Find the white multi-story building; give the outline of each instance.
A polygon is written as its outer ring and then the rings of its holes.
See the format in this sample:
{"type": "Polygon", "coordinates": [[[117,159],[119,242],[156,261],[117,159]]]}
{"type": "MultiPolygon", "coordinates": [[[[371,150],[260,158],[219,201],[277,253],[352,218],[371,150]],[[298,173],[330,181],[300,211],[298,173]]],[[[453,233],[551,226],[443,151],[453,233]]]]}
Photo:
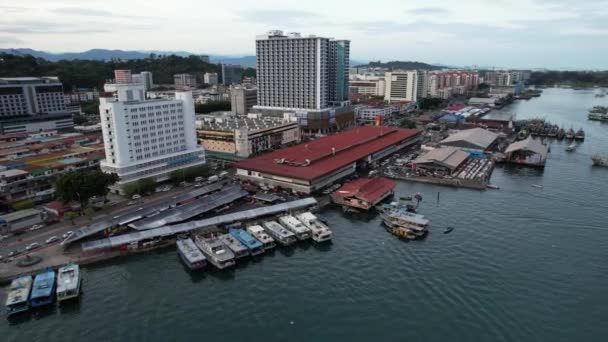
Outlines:
{"type": "Polygon", "coordinates": [[[115,173],[119,176],[118,191],[126,184],[145,178],[150,178],[160,181],[166,180],[172,171],[205,163],[205,152],[197,143],[194,104],[191,91],[175,92],[175,99],[145,100],[144,86],[140,84],[106,84],[104,88],[106,92],[100,95],[100,113],[106,159],[99,164],[104,172],[115,173]]]}
{"type": "Polygon", "coordinates": [[[391,72],[386,72],[385,77],[386,88],[385,93],[385,100],[392,102],[398,101],[415,102],[418,98],[418,90],[419,86],[418,81],[418,71],[393,71],[391,72]]]}
{"type": "Polygon", "coordinates": [[[176,89],[179,90],[184,90],[195,89],[196,87],[196,79],[194,75],[190,74],[177,74],[175,75],[174,76],[174,84],[176,89]]]}
{"type": "Polygon", "coordinates": [[[33,116],[51,114],[65,113],[66,110],[62,84],[57,77],[17,77],[13,78],[0,78],[0,118],[16,116],[33,116]]]}
{"type": "Polygon", "coordinates": [[[385,97],[385,90],[386,86],[385,79],[381,78],[382,79],[356,80],[350,79],[349,89],[349,93],[352,95],[377,96],[385,97]]]}
{"type": "Polygon", "coordinates": [[[428,87],[428,96],[430,97],[447,99],[452,96],[465,94],[469,91],[475,89],[479,83],[479,74],[475,71],[445,70],[440,71],[432,71],[428,73],[426,83],[428,87]]]}
{"type": "Polygon", "coordinates": [[[153,88],[154,85],[153,80],[153,76],[152,72],[147,71],[143,71],[138,75],[140,75],[140,79],[142,84],[144,85],[145,91],[148,91],[153,88]]]}
{"type": "Polygon", "coordinates": [[[205,73],[203,79],[204,77],[204,83],[210,85],[215,86],[213,85],[218,85],[218,74],[216,73],[205,73]]]}
{"type": "Polygon", "coordinates": [[[393,106],[360,106],[355,108],[356,119],[359,124],[371,124],[378,123],[380,124],[387,119],[391,118],[394,110],[393,106]]]}

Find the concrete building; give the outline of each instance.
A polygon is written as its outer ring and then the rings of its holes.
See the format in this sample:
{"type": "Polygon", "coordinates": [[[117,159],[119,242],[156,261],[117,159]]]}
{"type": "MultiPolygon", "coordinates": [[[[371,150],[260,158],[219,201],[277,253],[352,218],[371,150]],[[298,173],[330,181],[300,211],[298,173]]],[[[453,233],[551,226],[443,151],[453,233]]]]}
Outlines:
{"type": "Polygon", "coordinates": [[[107,84],[103,87],[107,92],[100,95],[100,113],[106,159],[101,162],[101,168],[104,172],[115,173],[120,177],[117,188],[118,192],[127,184],[143,178],[152,178],[158,181],[166,180],[172,171],[205,163],[204,150],[197,144],[194,107],[191,91],[176,91],[174,99],[146,100],[144,96],[144,87],[140,84],[107,84]]]}
{"type": "Polygon", "coordinates": [[[127,69],[118,69],[114,71],[115,78],[114,81],[117,84],[129,84],[134,83],[132,77],[131,70],[127,69]]]}
{"type": "Polygon", "coordinates": [[[196,83],[196,79],[194,75],[190,74],[178,74],[174,75],[174,85],[177,91],[178,90],[187,90],[196,89],[197,84],[196,83]]]}
{"type": "Polygon", "coordinates": [[[443,146],[449,146],[456,147],[467,150],[484,151],[488,151],[495,145],[498,138],[498,134],[481,128],[474,128],[472,129],[462,130],[449,135],[450,136],[439,143],[443,146]]]}
{"type": "Polygon", "coordinates": [[[226,85],[239,84],[243,77],[243,69],[240,65],[222,64],[221,68],[222,76],[222,84],[226,85]]]}
{"type": "Polygon", "coordinates": [[[249,113],[253,106],[255,106],[257,102],[257,88],[251,87],[237,86],[233,86],[230,88],[231,108],[232,113],[239,115],[246,115],[249,113]]]}
{"type": "Polygon", "coordinates": [[[446,146],[444,147],[436,148],[420,156],[412,162],[416,169],[423,169],[429,172],[443,172],[448,175],[450,175],[461,166],[469,159],[470,154],[458,148],[450,146],[446,146]]]}
{"type": "Polygon", "coordinates": [[[455,95],[462,95],[466,94],[470,91],[476,89],[479,83],[479,76],[477,72],[473,71],[445,70],[433,71],[426,73],[426,81],[428,97],[447,99],[455,95]]]}
{"type": "Polygon", "coordinates": [[[359,95],[363,96],[367,96],[384,97],[385,93],[386,84],[384,78],[380,79],[374,80],[350,80],[349,89],[349,96],[355,96],[359,95]]]}
{"type": "Polygon", "coordinates": [[[324,188],[354,173],[358,167],[363,167],[382,159],[393,153],[416,144],[420,140],[421,131],[386,127],[363,126],[308,142],[237,162],[236,166],[236,176],[241,179],[261,185],[262,184],[272,187],[279,187],[303,193],[312,193],[324,188]]]}
{"type": "Polygon", "coordinates": [[[337,125],[340,120],[337,116],[350,115],[351,122],[354,117],[348,101],[348,73],[350,50],[350,41],[338,40],[314,36],[303,37],[298,33],[285,34],[281,31],[276,30],[256,37],[258,104],[253,108],[258,112],[278,116],[286,112],[293,112],[297,114],[304,129],[326,132],[337,125]]]}
{"type": "Polygon", "coordinates": [[[280,148],[289,144],[301,142],[301,131],[296,121],[288,118],[264,117],[254,114],[246,116],[221,116],[203,115],[197,117],[197,131],[199,144],[204,146],[208,159],[216,159],[232,161],[240,160],[266,151],[280,148]]]}
{"type": "Polygon", "coordinates": [[[381,125],[383,122],[392,117],[394,108],[391,106],[367,106],[364,105],[355,107],[355,112],[357,123],[363,125],[370,124],[374,124],[381,125]]]}
{"type": "Polygon", "coordinates": [[[393,71],[385,73],[385,83],[386,87],[385,94],[385,100],[391,102],[399,101],[400,102],[415,102],[418,98],[418,71],[393,71]]]}
{"type": "Polygon", "coordinates": [[[525,71],[510,70],[502,71],[489,71],[485,73],[483,81],[487,84],[494,86],[509,86],[519,82],[523,82],[529,78],[530,73],[525,71]]]}
{"type": "Polygon", "coordinates": [[[200,55],[199,57],[201,60],[202,61],[206,63],[210,63],[210,56],[208,55],[200,55]]]}
{"type": "Polygon", "coordinates": [[[218,84],[218,74],[216,73],[205,73],[203,79],[204,79],[204,83],[209,85],[214,86],[218,84]]]}
{"type": "Polygon", "coordinates": [[[153,77],[152,72],[146,71],[144,71],[139,74],[140,76],[140,80],[141,82],[144,86],[145,91],[148,91],[152,89],[154,85],[153,81],[153,77]]]}

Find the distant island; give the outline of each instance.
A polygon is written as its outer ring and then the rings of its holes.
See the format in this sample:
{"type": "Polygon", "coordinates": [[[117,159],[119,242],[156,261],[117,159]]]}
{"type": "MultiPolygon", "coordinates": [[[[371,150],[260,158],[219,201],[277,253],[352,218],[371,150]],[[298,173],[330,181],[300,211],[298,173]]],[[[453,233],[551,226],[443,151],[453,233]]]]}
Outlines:
{"type": "Polygon", "coordinates": [[[392,70],[402,69],[403,70],[434,70],[443,69],[446,67],[435,65],[433,65],[421,62],[413,61],[392,61],[386,62],[376,61],[372,61],[367,64],[358,65],[358,67],[385,68],[392,70]]]}
{"type": "Polygon", "coordinates": [[[532,72],[531,76],[527,83],[533,85],[542,86],[564,85],[583,88],[597,86],[604,87],[608,87],[608,71],[539,71],[535,72],[532,72]]]}

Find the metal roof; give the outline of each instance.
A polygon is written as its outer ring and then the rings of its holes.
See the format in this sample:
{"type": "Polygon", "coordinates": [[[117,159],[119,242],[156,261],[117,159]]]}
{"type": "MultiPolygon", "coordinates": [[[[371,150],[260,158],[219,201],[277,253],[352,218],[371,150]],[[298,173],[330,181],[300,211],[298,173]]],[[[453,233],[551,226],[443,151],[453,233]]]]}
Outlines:
{"type": "Polygon", "coordinates": [[[533,152],[542,156],[543,160],[547,157],[548,153],[548,147],[537,140],[533,139],[529,135],[528,138],[524,140],[518,141],[510,145],[504,153],[508,153],[520,150],[529,151],[533,152]]]}
{"type": "Polygon", "coordinates": [[[437,163],[450,169],[455,169],[465,161],[470,155],[470,154],[455,147],[449,146],[444,146],[446,147],[437,148],[426,153],[420,156],[412,162],[415,164],[420,164],[437,163]]]}
{"type": "Polygon", "coordinates": [[[257,217],[272,215],[288,211],[317,205],[317,201],[314,198],[310,197],[302,199],[270,206],[217,216],[211,218],[168,226],[127,234],[112,237],[83,243],[82,248],[84,252],[115,248],[127,244],[144,240],[174,235],[203,228],[213,228],[213,226],[234,222],[250,220],[257,217]]]}
{"type": "Polygon", "coordinates": [[[377,177],[373,178],[360,178],[354,181],[345,184],[335,192],[332,195],[332,197],[353,197],[361,199],[367,202],[374,202],[387,193],[392,191],[396,185],[394,181],[381,177],[377,177]]]}
{"type": "Polygon", "coordinates": [[[498,138],[498,134],[489,131],[481,128],[472,128],[474,129],[463,130],[456,133],[452,134],[447,138],[441,141],[440,143],[449,145],[451,143],[463,141],[467,142],[480,148],[485,150],[498,138]]]}

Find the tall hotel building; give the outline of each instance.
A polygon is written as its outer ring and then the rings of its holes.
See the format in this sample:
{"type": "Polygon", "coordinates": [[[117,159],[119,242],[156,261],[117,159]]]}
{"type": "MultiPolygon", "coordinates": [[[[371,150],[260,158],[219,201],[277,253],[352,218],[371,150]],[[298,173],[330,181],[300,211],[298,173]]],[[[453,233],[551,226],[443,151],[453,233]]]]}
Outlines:
{"type": "Polygon", "coordinates": [[[348,99],[348,80],[350,41],[311,36],[302,36],[298,33],[283,34],[283,31],[275,30],[256,38],[258,100],[254,110],[266,114],[281,116],[285,113],[295,113],[303,129],[323,133],[354,121],[354,115],[348,99]]]}
{"type": "MultiPolygon", "coordinates": [[[[100,113],[106,159],[99,164],[104,172],[117,174],[120,178],[117,189],[119,191],[127,184],[143,178],[154,178],[157,182],[168,179],[171,172],[180,169],[205,164],[204,149],[197,144],[194,104],[191,91],[176,91],[175,99],[145,100],[144,84],[115,82],[104,86],[105,93],[100,94],[100,113]]],[[[129,81],[128,77],[119,79],[129,81]]]]}

